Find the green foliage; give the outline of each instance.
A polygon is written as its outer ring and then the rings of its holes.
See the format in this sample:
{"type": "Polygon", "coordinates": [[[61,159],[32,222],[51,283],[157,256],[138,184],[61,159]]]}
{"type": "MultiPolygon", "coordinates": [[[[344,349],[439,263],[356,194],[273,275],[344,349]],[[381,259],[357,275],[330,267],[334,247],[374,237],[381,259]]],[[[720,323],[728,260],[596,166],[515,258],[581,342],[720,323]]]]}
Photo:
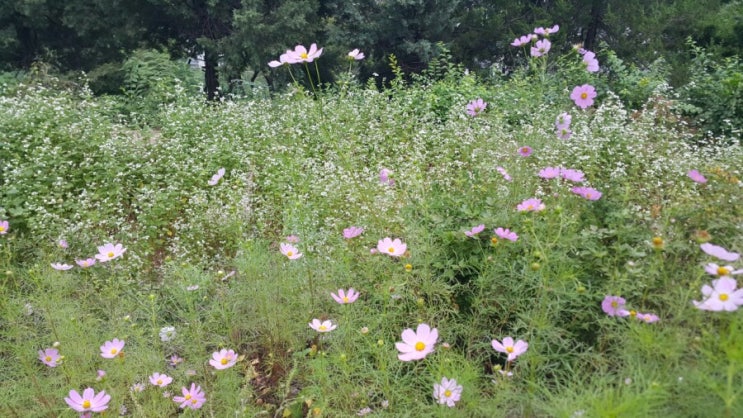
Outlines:
{"type": "Polygon", "coordinates": [[[604,70],[608,75],[605,86],[615,92],[629,108],[636,109],[642,107],[656,91],[660,87],[667,83],[668,77],[667,66],[662,58],[656,60],[644,69],[638,68],[635,64],[627,63],[621,59],[612,50],[604,49],[601,57],[604,70]]]}

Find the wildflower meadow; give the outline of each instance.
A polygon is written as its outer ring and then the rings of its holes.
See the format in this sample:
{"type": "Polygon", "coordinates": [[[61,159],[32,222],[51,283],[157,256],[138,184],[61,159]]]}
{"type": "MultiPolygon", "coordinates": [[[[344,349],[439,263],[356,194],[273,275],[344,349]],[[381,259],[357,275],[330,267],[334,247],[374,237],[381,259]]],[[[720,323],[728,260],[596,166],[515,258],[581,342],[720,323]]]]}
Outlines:
{"type": "Polygon", "coordinates": [[[322,80],[323,45],[287,46],[265,67],[290,74],[291,82],[284,93],[207,103],[197,94],[176,90],[145,126],[122,114],[116,98],[93,96],[86,87],[38,83],[2,87],[0,99],[0,373],[0,417],[199,417],[735,417],[743,410],[743,293],[736,280],[743,275],[743,213],[740,138],[698,135],[673,108],[681,101],[671,86],[659,82],[640,107],[630,108],[613,89],[599,51],[573,50],[555,57],[549,36],[563,29],[557,25],[515,38],[511,46],[523,55],[523,65],[508,74],[476,75],[455,64],[439,62],[436,69],[417,77],[406,77],[391,56],[394,80],[357,80],[354,67],[366,57],[358,48],[343,57],[349,68],[332,83],[322,80]]]}

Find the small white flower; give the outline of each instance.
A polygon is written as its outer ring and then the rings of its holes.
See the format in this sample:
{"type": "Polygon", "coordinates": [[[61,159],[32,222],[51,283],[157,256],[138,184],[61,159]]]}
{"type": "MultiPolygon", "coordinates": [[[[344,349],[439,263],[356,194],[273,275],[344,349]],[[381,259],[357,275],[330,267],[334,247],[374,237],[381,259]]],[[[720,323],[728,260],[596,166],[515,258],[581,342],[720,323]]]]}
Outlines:
{"type": "Polygon", "coordinates": [[[161,339],[161,341],[166,342],[173,340],[176,336],[177,335],[174,327],[170,326],[166,326],[166,327],[161,328],[159,335],[161,339]]]}

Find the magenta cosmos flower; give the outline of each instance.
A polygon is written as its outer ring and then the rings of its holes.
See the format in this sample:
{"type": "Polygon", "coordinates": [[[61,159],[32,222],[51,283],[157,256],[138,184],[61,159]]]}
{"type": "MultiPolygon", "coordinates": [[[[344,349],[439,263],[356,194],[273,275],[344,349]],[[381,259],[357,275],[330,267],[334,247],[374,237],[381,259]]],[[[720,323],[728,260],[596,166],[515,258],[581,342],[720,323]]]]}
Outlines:
{"type": "Polygon", "coordinates": [[[582,171],[573,169],[565,168],[561,168],[560,173],[561,177],[566,180],[579,183],[585,181],[584,173],[582,171]]]}
{"type": "Polygon", "coordinates": [[[587,187],[574,187],[570,190],[574,193],[588,200],[592,200],[593,201],[597,200],[602,196],[601,192],[593,188],[587,187]]]}
{"type": "Polygon", "coordinates": [[[9,222],[6,220],[0,220],[0,235],[3,235],[7,233],[9,229],[9,222]]]}
{"type": "Polygon", "coordinates": [[[383,253],[394,257],[398,257],[403,255],[407,249],[407,245],[399,239],[392,240],[391,238],[387,237],[383,239],[378,241],[377,250],[381,253],[383,253]]]}
{"type": "Polygon", "coordinates": [[[512,337],[505,337],[502,343],[496,340],[492,340],[491,344],[495,350],[502,353],[506,353],[508,355],[507,360],[509,362],[514,360],[522,354],[526,352],[528,348],[528,344],[522,340],[514,341],[512,337]]]}
{"type": "Polygon", "coordinates": [[[515,39],[510,45],[517,47],[518,47],[529,44],[532,40],[532,34],[527,34],[515,39]]]}
{"type": "Polygon", "coordinates": [[[331,293],[332,298],[339,304],[349,304],[355,302],[358,298],[360,294],[353,288],[349,288],[347,292],[343,289],[338,289],[337,293],[331,293]]]}
{"type": "Polygon", "coordinates": [[[416,331],[409,328],[402,331],[402,342],[396,342],[395,345],[399,352],[398,357],[401,361],[406,361],[419,360],[425,358],[429,353],[433,352],[436,343],[438,339],[438,332],[436,328],[431,329],[428,324],[423,323],[418,325],[416,331]]]}
{"type": "Polygon", "coordinates": [[[737,310],[739,306],[743,305],[743,289],[737,289],[737,284],[736,280],[730,277],[724,276],[712,281],[712,286],[704,285],[702,291],[703,296],[708,296],[703,302],[693,301],[693,304],[699,309],[713,311],[733,311],[737,310]]]}
{"type": "Polygon", "coordinates": [[[192,383],[190,389],[185,388],[187,387],[182,387],[182,392],[183,396],[177,396],[173,397],[173,401],[179,404],[179,407],[182,409],[188,408],[195,409],[199,409],[205,403],[206,399],[205,394],[202,390],[200,386],[196,386],[195,383],[192,383]]]}
{"type": "Polygon", "coordinates": [[[699,171],[695,170],[692,170],[688,171],[687,176],[694,181],[698,183],[703,184],[707,182],[707,180],[699,171]]]}
{"type": "Polygon", "coordinates": [[[547,167],[539,171],[538,175],[540,178],[547,179],[557,178],[560,175],[561,169],[560,167],[547,167]]]}
{"type": "Polygon", "coordinates": [[[288,243],[281,243],[280,246],[280,252],[284,255],[291,260],[297,259],[301,257],[302,257],[302,253],[298,252],[298,249],[294,246],[288,243]]]}
{"type": "Polygon", "coordinates": [[[321,321],[316,318],[311,321],[313,322],[308,323],[309,327],[313,329],[318,332],[323,333],[329,332],[337,328],[337,325],[333,324],[330,320],[321,321]]]}
{"type": "Polygon", "coordinates": [[[394,185],[394,180],[389,177],[392,173],[393,172],[388,169],[384,168],[382,168],[379,173],[379,179],[380,183],[389,185],[390,186],[394,185]]]}
{"type": "Polygon", "coordinates": [[[485,226],[484,224],[481,224],[474,227],[470,230],[464,232],[466,236],[470,237],[474,237],[475,236],[484,230],[485,226]]]}
{"type": "Polygon", "coordinates": [[[168,386],[173,380],[173,378],[167,375],[155,372],[149,378],[151,384],[155,386],[164,387],[168,386]]]}
{"type": "Polygon", "coordinates": [[[528,157],[533,153],[533,149],[531,147],[527,146],[523,146],[518,148],[518,153],[523,157],[528,157]]]}
{"type": "Polygon", "coordinates": [[[77,265],[83,268],[87,268],[93,266],[96,262],[97,261],[93,258],[90,258],[86,259],[76,259],[75,261],[77,265]]]}
{"type": "Polygon", "coordinates": [[[102,246],[98,246],[99,254],[94,255],[96,259],[101,262],[106,262],[113,259],[117,258],[121,256],[126,252],[126,248],[124,248],[122,244],[107,243],[102,246]]]}
{"type": "Polygon", "coordinates": [[[735,262],[740,256],[738,253],[730,252],[724,248],[710,243],[705,243],[700,245],[700,248],[707,254],[717,258],[724,261],[735,262]]]}
{"type": "Polygon", "coordinates": [[[439,404],[444,404],[450,407],[454,407],[456,403],[460,400],[463,389],[462,385],[458,385],[456,380],[443,377],[440,383],[435,383],[434,385],[433,396],[439,404]]]}
{"type": "Polygon", "coordinates": [[[517,211],[540,211],[545,209],[546,207],[539,198],[529,198],[520,203],[517,207],[517,211]]]}
{"type": "Polygon", "coordinates": [[[56,270],[63,271],[69,270],[73,268],[73,265],[70,265],[62,263],[50,263],[51,267],[56,270]]]}
{"type": "Polygon", "coordinates": [[[303,45],[297,45],[294,50],[290,52],[290,56],[295,62],[299,63],[303,62],[307,63],[312,62],[316,59],[320,57],[323,51],[323,48],[318,49],[316,44],[312,43],[308,51],[303,45]]]}
{"type": "Polygon", "coordinates": [[[531,47],[530,52],[531,57],[540,57],[547,54],[551,47],[551,42],[547,39],[544,39],[537,41],[535,45],[531,47]]]}
{"type": "Polygon", "coordinates": [[[208,185],[213,186],[217,184],[222,177],[223,177],[225,173],[225,169],[223,168],[219,168],[216,174],[214,174],[208,182],[208,185]]]}
{"type": "Polygon", "coordinates": [[[347,54],[348,59],[351,60],[361,60],[365,58],[365,56],[363,52],[362,52],[358,49],[354,49],[347,54]]]}
{"type": "Polygon", "coordinates": [[[587,71],[591,73],[599,72],[599,64],[596,58],[594,53],[590,51],[585,51],[582,61],[585,66],[587,71]]]}
{"type": "Polygon", "coordinates": [[[125,341],[115,338],[111,341],[107,341],[100,347],[101,353],[102,358],[113,358],[117,356],[122,354],[121,352],[125,345],[125,341]]]}
{"type": "Polygon", "coordinates": [[[602,302],[602,309],[607,315],[612,316],[626,316],[625,304],[626,302],[624,298],[617,296],[606,295],[602,302]]]}
{"type": "Polygon", "coordinates": [[[594,87],[588,84],[585,84],[580,86],[576,86],[572,91],[570,97],[579,108],[584,109],[594,104],[594,99],[597,95],[596,91],[594,87]]]}
{"type": "Polygon", "coordinates": [[[236,354],[234,350],[221,349],[221,350],[212,354],[212,359],[209,360],[209,364],[216,369],[219,370],[230,368],[236,364],[238,356],[236,354]]]}
{"type": "Polygon", "coordinates": [[[466,109],[468,115],[475,117],[479,115],[484,112],[487,107],[487,103],[480,98],[471,101],[467,104],[466,109]]]}
{"type": "Polygon", "coordinates": [[[352,226],[343,230],[343,237],[346,239],[351,239],[356,237],[362,234],[364,230],[364,228],[360,227],[352,226]]]}
{"type": "Polygon", "coordinates": [[[69,393],[69,397],[65,397],[66,403],[74,410],[78,412],[101,412],[107,409],[111,397],[103,390],[96,395],[93,388],[86,388],[83,392],[82,396],[75,390],[71,390],[69,393]]]}
{"type": "Polygon", "coordinates": [[[59,354],[58,350],[55,348],[47,348],[44,350],[39,350],[38,352],[39,356],[39,360],[49,367],[56,367],[60,362],[62,358],[59,354]]]}
{"type": "Polygon", "coordinates": [[[518,239],[518,235],[514,232],[511,231],[507,228],[497,227],[499,228],[494,229],[494,232],[498,237],[509,240],[513,242],[517,241],[518,239]]]}

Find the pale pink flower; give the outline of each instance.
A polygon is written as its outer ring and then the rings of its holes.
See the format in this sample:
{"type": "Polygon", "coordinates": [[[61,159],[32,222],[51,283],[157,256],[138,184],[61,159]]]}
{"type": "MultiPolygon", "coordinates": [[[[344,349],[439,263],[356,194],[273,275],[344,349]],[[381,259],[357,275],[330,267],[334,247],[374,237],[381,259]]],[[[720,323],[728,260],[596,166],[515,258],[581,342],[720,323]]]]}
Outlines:
{"type": "Polygon", "coordinates": [[[83,392],[82,396],[75,390],[71,390],[68,397],[64,398],[65,402],[74,410],[78,412],[101,412],[107,409],[111,397],[103,390],[96,394],[93,388],[86,388],[83,392]]]}
{"type": "Polygon", "coordinates": [[[518,235],[514,232],[510,231],[510,229],[506,228],[499,227],[495,229],[494,228],[494,232],[498,237],[509,240],[513,242],[517,241],[518,239],[518,235]]]}
{"type": "Polygon", "coordinates": [[[269,62],[268,64],[271,68],[275,68],[283,65],[287,65],[299,62],[294,58],[292,50],[287,50],[285,53],[280,55],[279,60],[274,60],[269,62]]]}
{"type": "Polygon", "coordinates": [[[356,415],[359,416],[365,416],[373,412],[373,410],[369,407],[364,407],[358,411],[356,415]]]}
{"type": "Polygon", "coordinates": [[[544,39],[537,41],[535,45],[531,47],[530,52],[531,57],[539,57],[547,54],[551,47],[551,42],[547,39],[544,39]]]}
{"type": "Polygon", "coordinates": [[[701,302],[693,301],[693,304],[699,309],[713,311],[733,311],[737,310],[739,306],[743,305],[743,289],[737,289],[737,284],[736,280],[730,277],[724,276],[712,281],[712,287],[705,285],[702,288],[702,294],[708,298],[701,302]]]}
{"type": "Polygon", "coordinates": [[[97,375],[95,380],[98,381],[99,381],[103,380],[106,375],[106,372],[103,370],[99,370],[101,369],[97,370],[97,375]]]}
{"type": "Polygon", "coordinates": [[[349,60],[361,60],[365,58],[365,56],[363,52],[362,51],[361,53],[359,49],[354,49],[347,54],[349,60]]]}
{"type": "Polygon", "coordinates": [[[485,226],[484,224],[481,224],[474,227],[470,230],[464,232],[466,236],[471,237],[473,237],[478,234],[484,230],[485,226]]]}
{"type": "Polygon", "coordinates": [[[564,112],[557,116],[557,117],[555,121],[555,125],[556,129],[560,129],[567,128],[571,125],[572,117],[569,113],[565,112],[564,112]]]}
{"type": "Polygon", "coordinates": [[[460,400],[463,389],[462,385],[458,385],[456,380],[443,377],[440,383],[435,383],[434,385],[433,396],[439,404],[444,404],[450,407],[454,407],[456,403],[460,400]]]}
{"type": "Polygon", "coordinates": [[[195,285],[190,285],[186,287],[186,290],[189,291],[194,291],[199,289],[201,287],[197,284],[195,285]]]}
{"type": "Polygon", "coordinates": [[[480,98],[471,101],[467,104],[466,109],[468,115],[475,117],[479,115],[484,112],[487,107],[487,103],[480,98]]]}
{"type": "Polygon", "coordinates": [[[126,251],[122,244],[117,244],[107,243],[102,246],[98,246],[99,254],[94,255],[96,259],[101,262],[106,262],[113,259],[117,258],[123,255],[126,251]]]}
{"type": "Polygon", "coordinates": [[[183,362],[185,360],[184,359],[175,354],[171,356],[169,360],[170,365],[174,367],[183,362]]]}
{"type": "Polygon", "coordinates": [[[692,170],[688,171],[687,176],[694,181],[698,183],[703,184],[707,182],[707,180],[699,171],[695,170],[692,170]]]}
{"type": "Polygon", "coordinates": [[[515,39],[510,45],[517,47],[529,44],[532,40],[532,34],[527,34],[515,39]]]}
{"type": "Polygon", "coordinates": [[[238,357],[234,350],[221,349],[220,351],[214,352],[211,359],[209,360],[209,364],[218,370],[226,369],[231,367],[235,365],[238,357]]]}
{"type": "Polygon", "coordinates": [[[56,270],[64,271],[69,270],[73,268],[73,265],[70,265],[62,263],[51,263],[50,266],[56,270]]]}
{"type": "Polygon", "coordinates": [[[331,292],[331,295],[336,302],[340,304],[349,304],[355,302],[359,296],[359,293],[352,288],[349,288],[347,292],[343,289],[338,289],[337,294],[331,292]]]}
{"type": "Polygon", "coordinates": [[[299,242],[300,240],[298,236],[296,235],[290,235],[286,237],[286,241],[290,243],[295,244],[299,242]]]}
{"type": "Polygon", "coordinates": [[[517,207],[517,211],[540,211],[545,209],[546,207],[539,198],[529,198],[520,203],[517,207]]]}
{"type": "Polygon", "coordinates": [[[561,177],[566,180],[579,183],[585,181],[584,173],[582,171],[573,169],[565,168],[561,168],[560,173],[561,177]]]}
{"type": "Polygon", "coordinates": [[[173,378],[167,375],[155,372],[149,378],[151,384],[155,386],[164,387],[168,386],[173,380],[173,378]]]}
{"type": "Polygon", "coordinates": [[[9,222],[6,220],[0,220],[0,235],[3,235],[7,233],[9,229],[9,222]]]}
{"type": "Polygon", "coordinates": [[[523,146],[518,148],[518,153],[523,157],[528,157],[533,153],[533,149],[531,147],[527,146],[523,146]]]}
{"type": "Polygon", "coordinates": [[[47,348],[44,350],[39,350],[38,352],[39,356],[39,360],[48,366],[53,368],[57,366],[62,358],[59,354],[58,350],[55,348],[47,348]]]}
{"type": "Polygon", "coordinates": [[[498,166],[496,169],[503,177],[506,181],[512,181],[512,178],[508,173],[503,167],[498,166]]]}
{"type": "Polygon", "coordinates": [[[308,322],[309,327],[313,329],[318,332],[323,333],[329,332],[337,328],[337,325],[333,324],[330,320],[321,321],[315,317],[310,324],[308,322]]]}
{"type": "Polygon", "coordinates": [[[740,256],[738,253],[730,252],[724,248],[710,243],[704,243],[699,246],[705,253],[712,256],[724,261],[735,262],[740,256]]]}
{"type": "Polygon", "coordinates": [[[97,261],[93,258],[89,258],[85,259],[76,259],[75,261],[77,265],[83,268],[85,268],[93,266],[96,262],[97,261]]]}
{"type": "Polygon", "coordinates": [[[646,323],[653,323],[659,321],[659,317],[657,315],[650,313],[639,313],[638,311],[636,318],[646,323]]]}
{"type": "Polygon", "coordinates": [[[572,135],[572,131],[568,128],[564,127],[557,130],[556,131],[557,138],[563,140],[568,140],[572,135]]]}
{"type": "Polygon", "coordinates": [[[593,188],[589,187],[574,187],[570,190],[574,193],[588,200],[592,200],[593,201],[597,200],[602,196],[601,192],[593,188]]]}
{"type": "Polygon", "coordinates": [[[716,276],[729,276],[741,274],[743,273],[743,269],[739,270],[735,270],[732,266],[728,265],[724,266],[720,266],[715,263],[709,263],[705,266],[705,270],[708,274],[716,276]]]}
{"type": "Polygon", "coordinates": [[[362,234],[364,230],[364,228],[360,227],[352,226],[343,230],[343,237],[346,239],[351,239],[356,237],[362,234]]]}
{"type": "Polygon", "coordinates": [[[394,180],[388,177],[393,173],[389,170],[385,168],[382,168],[379,173],[379,179],[380,183],[390,185],[390,186],[394,185],[394,180]]]}
{"type": "Polygon", "coordinates": [[[540,178],[547,179],[557,178],[560,175],[561,169],[560,167],[547,167],[539,171],[538,175],[540,178]]]}
{"type": "Polygon", "coordinates": [[[208,185],[213,186],[217,184],[222,177],[223,177],[225,173],[225,169],[223,168],[219,168],[216,174],[214,174],[208,182],[208,185]]]}
{"type": "Polygon", "coordinates": [[[115,338],[111,341],[107,341],[100,347],[101,353],[102,358],[115,358],[116,356],[121,355],[121,351],[122,351],[125,344],[125,341],[115,338]]]}
{"type": "Polygon", "coordinates": [[[436,328],[431,329],[428,324],[423,323],[418,325],[416,331],[409,328],[402,331],[402,342],[396,342],[395,345],[399,352],[398,357],[401,361],[419,360],[425,358],[429,353],[433,352],[436,343],[438,339],[438,332],[436,328]]]}
{"type": "Polygon", "coordinates": [[[288,243],[281,243],[280,246],[280,252],[284,255],[291,260],[297,259],[301,257],[302,257],[302,253],[298,252],[298,249],[292,245],[288,243]]]}
{"type": "Polygon", "coordinates": [[[509,362],[514,360],[522,354],[526,352],[528,348],[528,344],[522,340],[514,341],[512,337],[505,337],[502,343],[496,340],[492,340],[491,343],[494,349],[499,352],[505,353],[508,355],[507,360],[509,362]]]}
{"type": "Polygon", "coordinates": [[[585,85],[577,86],[572,90],[570,97],[575,103],[579,107],[584,110],[594,104],[594,99],[597,95],[596,91],[594,87],[588,84],[583,84],[585,85]]]}
{"type": "Polygon", "coordinates": [[[195,410],[200,408],[205,403],[206,399],[205,394],[200,386],[196,386],[195,383],[192,383],[190,389],[185,388],[187,387],[182,387],[182,392],[183,396],[177,396],[173,397],[173,401],[179,404],[180,409],[190,408],[195,410]]]}
{"type": "Polygon", "coordinates": [[[602,309],[607,315],[612,316],[627,316],[621,314],[624,309],[626,301],[623,297],[607,295],[602,302],[602,309]]]}
{"type": "Polygon", "coordinates": [[[377,249],[381,253],[383,253],[394,257],[398,257],[403,255],[407,249],[407,245],[399,239],[392,240],[391,238],[387,237],[378,241],[377,249]]]}
{"type": "Polygon", "coordinates": [[[68,246],[68,242],[64,239],[60,239],[58,242],[58,246],[63,249],[67,249],[69,245],[68,246]]]}
{"type": "Polygon", "coordinates": [[[290,54],[290,58],[299,63],[302,62],[309,63],[320,57],[323,51],[323,48],[318,49],[316,44],[312,43],[308,51],[303,45],[297,45],[293,51],[288,51],[290,54]]]}
{"type": "Polygon", "coordinates": [[[554,25],[553,27],[549,28],[538,27],[534,29],[534,33],[540,35],[544,36],[548,36],[559,31],[559,25],[554,25]]]}
{"type": "Polygon", "coordinates": [[[595,53],[590,51],[586,51],[583,57],[582,61],[585,66],[587,71],[591,73],[599,72],[599,63],[595,56],[595,53]]]}

